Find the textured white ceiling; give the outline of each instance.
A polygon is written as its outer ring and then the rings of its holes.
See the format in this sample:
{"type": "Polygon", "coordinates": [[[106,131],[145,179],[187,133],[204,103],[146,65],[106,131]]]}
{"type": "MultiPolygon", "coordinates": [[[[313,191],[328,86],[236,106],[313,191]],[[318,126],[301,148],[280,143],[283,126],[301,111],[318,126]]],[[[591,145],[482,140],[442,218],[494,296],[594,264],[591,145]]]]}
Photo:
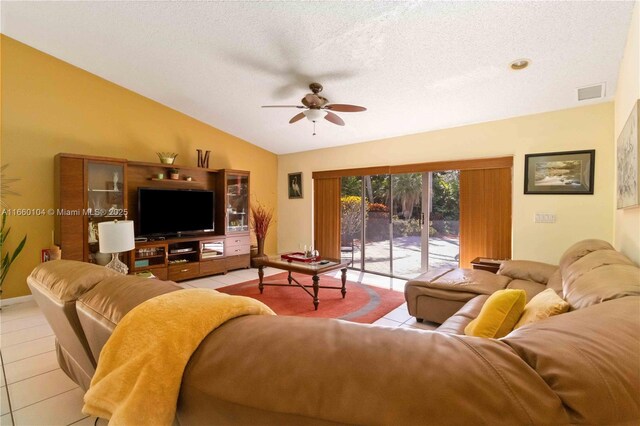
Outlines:
{"type": "Polygon", "coordinates": [[[322,148],[578,106],[576,88],[606,81],[606,101],[614,94],[618,71],[634,2],[105,2],[3,2],[1,8],[1,29],[4,34],[278,154],[322,148]],[[368,107],[367,113],[340,113],[347,126],[338,127],[323,120],[312,137],[312,124],[306,120],[288,124],[297,109],[260,109],[265,104],[298,104],[313,80],[324,84],[324,96],[334,103],[351,103],[368,107]],[[529,69],[515,73],[507,67],[512,60],[524,57],[533,60],[529,69]]]}

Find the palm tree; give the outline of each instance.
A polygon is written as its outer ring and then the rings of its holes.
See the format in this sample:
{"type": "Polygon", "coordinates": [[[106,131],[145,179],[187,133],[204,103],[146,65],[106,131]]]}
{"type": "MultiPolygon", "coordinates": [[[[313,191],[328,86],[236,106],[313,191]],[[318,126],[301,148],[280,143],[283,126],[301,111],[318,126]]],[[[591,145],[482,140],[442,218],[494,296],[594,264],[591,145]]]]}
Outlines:
{"type": "Polygon", "coordinates": [[[404,174],[394,175],[393,186],[393,193],[395,201],[399,203],[402,209],[402,216],[406,219],[410,219],[415,205],[421,197],[422,191],[422,173],[410,173],[404,174]]]}

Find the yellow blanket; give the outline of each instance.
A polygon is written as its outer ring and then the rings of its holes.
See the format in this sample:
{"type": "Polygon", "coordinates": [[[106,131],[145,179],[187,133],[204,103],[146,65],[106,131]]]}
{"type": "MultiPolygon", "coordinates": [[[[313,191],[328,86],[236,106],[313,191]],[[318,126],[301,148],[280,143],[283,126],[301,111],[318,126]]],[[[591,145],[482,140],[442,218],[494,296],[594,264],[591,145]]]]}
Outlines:
{"type": "Polygon", "coordinates": [[[266,314],[275,315],[272,310],[259,301],[246,297],[228,295],[207,289],[187,289],[158,296],[141,304],[128,313],[117,326],[101,352],[96,372],[84,398],[85,404],[82,411],[86,414],[108,419],[112,425],[171,425],[174,419],[179,391],[184,369],[193,352],[211,331],[229,319],[250,314],[266,314]]]}

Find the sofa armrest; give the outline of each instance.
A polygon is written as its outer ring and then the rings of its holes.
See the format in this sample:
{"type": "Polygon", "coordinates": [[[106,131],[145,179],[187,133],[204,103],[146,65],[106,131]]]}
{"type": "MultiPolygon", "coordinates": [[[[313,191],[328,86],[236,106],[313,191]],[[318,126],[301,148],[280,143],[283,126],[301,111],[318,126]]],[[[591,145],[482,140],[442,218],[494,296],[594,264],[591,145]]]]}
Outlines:
{"type": "Polygon", "coordinates": [[[523,260],[507,260],[502,263],[497,274],[509,277],[513,279],[518,279],[532,281],[546,285],[550,277],[558,270],[558,266],[540,262],[523,260]]]}
{"type": "Polygon", "coordinates": [[[465,304],[463,307],[450,317],[437,328],[437,331],[450,334],[463,335],[465,327],[474,319],[478,316],[484,304],[489,297],[489,295],[478,295],[465,304]]]}

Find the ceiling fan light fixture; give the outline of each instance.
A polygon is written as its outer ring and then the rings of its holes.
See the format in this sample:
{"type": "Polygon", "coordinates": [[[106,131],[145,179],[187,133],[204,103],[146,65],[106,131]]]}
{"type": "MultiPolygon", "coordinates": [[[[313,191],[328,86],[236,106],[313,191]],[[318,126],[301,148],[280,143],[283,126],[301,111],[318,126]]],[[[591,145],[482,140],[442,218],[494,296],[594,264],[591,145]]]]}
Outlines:
{"type": "Polygon", "coordinates": [[[323,118],[327,115],[327,111],[322,110],[318,109],[309,109],[305,111],[303,111],[304,114],[308,120],[314,122],[319,120],[323,118]]]}

